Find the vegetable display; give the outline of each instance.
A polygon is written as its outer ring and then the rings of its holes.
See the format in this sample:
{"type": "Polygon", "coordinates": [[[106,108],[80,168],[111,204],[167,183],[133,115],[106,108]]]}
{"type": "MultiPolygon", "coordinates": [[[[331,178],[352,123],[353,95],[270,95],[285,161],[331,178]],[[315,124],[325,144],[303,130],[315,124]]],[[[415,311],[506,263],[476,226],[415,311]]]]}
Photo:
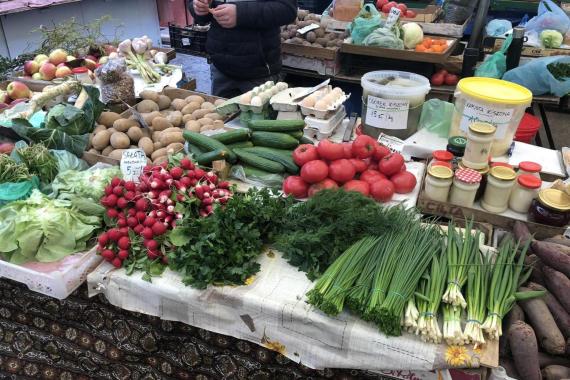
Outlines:
{"type": "Polygon", "coordinates": [[[24,164],[15,162],[9,155],[4,154],[0,154],[0,184],[5,183],[16,183],[29,180],[31,177],[28,167],[24,164]]]}
{"type": "Polygon", "coordinates": [[[51,155],[47,148],[41,144],[34,144],[34,145],[15,149],[20,160],[28,169],[32,175],[37,175],[43,183],[51,183],[58,173],[58,163],[55,157],[51,155]]]}

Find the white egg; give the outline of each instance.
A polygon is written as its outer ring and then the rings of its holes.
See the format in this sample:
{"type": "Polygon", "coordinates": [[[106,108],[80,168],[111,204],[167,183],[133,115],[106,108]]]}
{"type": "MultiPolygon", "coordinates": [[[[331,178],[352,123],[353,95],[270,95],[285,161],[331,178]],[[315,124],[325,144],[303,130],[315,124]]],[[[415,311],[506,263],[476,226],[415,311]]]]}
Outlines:
{"type": "Polygon", "coordinates": [[[305,107],[310,108],[314,107],[316,101],[316,97],[315,97],[312,95],[310,95],[302,100],[301,105],[305,107]]]}
{"type": "Polygon", "coordinates": [[[256,107],[261,106],[263,105],[263,101],[261,97],[260,96],[256,96],[251,99],[251,105],[256,107]]]}
{"type": "Polygon", "coordinates": [[[269,99],[272,95],[272,94],[271,90],[266,90],[259,95],[259,96],[264,98],[269,99]]]}
{"type": "Polygon", "coordinates": [[[252,93],[251,91],[246,93],[242,95],[241,95],[240,99],[240,103],[243,104],[250,104],[250,103],[252,99],[252,93]]]}
{"type": "Polygon", "coordinates": [[[331,94],[326,95],[322,100],[327,104],[331,104],[335,102],[336,99],[334,94],[331,93],[331,94]]]}
{"type": "Polygon", "coordinates": [[[277,86],[280,90],[284,90],[288,88],[288,84],[284,82],[279,82],[278,84],[277,82],[277,86]]]}

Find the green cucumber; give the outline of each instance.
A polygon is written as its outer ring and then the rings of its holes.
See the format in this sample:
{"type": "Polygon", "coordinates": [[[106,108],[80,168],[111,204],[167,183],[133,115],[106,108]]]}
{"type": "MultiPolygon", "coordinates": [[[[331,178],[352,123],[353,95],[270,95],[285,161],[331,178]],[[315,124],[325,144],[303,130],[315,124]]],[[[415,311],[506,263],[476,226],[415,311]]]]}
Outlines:
{"type": "Polygon", "coordinates": [[[242,150],[255,154],[259,156],[279,163],[283,165],[288,173],[293,174],[297,174],[299,171],[299,167],[295,163],[292,158],[292,152],[287,150],[283,150],[263,147],[255,147],[251,148],[246,148],[242,150]]]}
{"type": "Polygon", "coordinates": [[[299,144],[305,144],[314,145],[314,141],[309,138],[305,136],[302,136],[299,140],[299,144]]]}
{"type": "Polygon", "coordinates": [[[198,147],[206,152],[209,152],[217,150],[224,150],[227,152],[228,160],[232,164],[236,162],[237,158],[235,154],[228,148],[222,143],[216,140],[196,132],[185,130],[183,133],[183,137],[191,144],[197,145],[198,147]]]}
{"type": "Polygon", "coordinates": [[[301,130],[306,126],[304,120],[251,120],[247,123],[249,128],[254,131],[282,132],[289,132],[301,130]]]}
{"type": "Polygon", "coordinates": [[[205,152],[196,145],[191,143],[188,143],[188,149],[191,154],[195,157],[196,157],[203,154],[205,152]]]}
{"type": "Polygon", "coordinates": [[[233,150],[241,162],[259,169],[264,170],[271,173],[282,173],[285,171],[285,167],[281,164],[277,162],[264,158],[246,151],[243,149],[238,148],[233,150]]]}
{"type": "Polygon", "coordinates": [[[255,167],[247,165],[242,165],[246,177],[252,177],[263,178],[267,176],[274,175],[276,174],[272,173],[259,169],[255,167]]]}
{"type": "Polygon", "coordinates": [[[251,140],[255,146],[261,146],[273,148],[284,149],[294,149],[299,145],[299,141],[293,137],[285,133],[269,132],[253,132],[251,140]]]}
{"type": "Polygon", "coordinates": [[[210,165],[213,161],[222,160],[223,160],[228,157],[228,150],[219,149],[213,151],[204,153],[196,157],[196,160],[198,164],[203,166],[210,165]]]}
{"type": "Polygon", "coordinates": [[[300,131],[291,132],[287,132],[287,134],[297,139],[297,140],[301,139],[304,135],[304,133],[301,129],[300,131]]]}
{"type": "Polygon", "coordinates": [[[249,148],[254,146],[252,142],[250,141],[243,141],[241,142],[234,143],[232,144],[228,144],[227,147],[231,149],[240,148],[249,148]]]}
{"type": "Polygon", "coordinates": [[[211,136],[213,139],[218,141],[224,144],[230,144],[249,140],[250,136],[250,130],[246,128],[240,128],[235,130],[229,131],[211,136]]]}

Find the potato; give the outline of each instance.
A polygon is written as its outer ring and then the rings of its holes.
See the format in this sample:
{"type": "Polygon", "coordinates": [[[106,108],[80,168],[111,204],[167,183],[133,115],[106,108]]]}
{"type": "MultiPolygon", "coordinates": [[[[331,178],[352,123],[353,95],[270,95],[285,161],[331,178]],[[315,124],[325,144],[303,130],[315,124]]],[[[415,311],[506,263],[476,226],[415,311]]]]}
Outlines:
{"type": "Polygon", "coordinates": [[[139,124],[136,120],[130,119],[118,119],[113,123],[113,127],[116,131],[121,132],[125,132],[131,127],[135,126],[139,126],[139,124]]]}
{"type": "Polygon", "coordinates": [[[158,141],[154,142],[153,145],[154,151],[158,150],[159,149],[163,148],[163,145],[158,141]]]}
{"type": "Polygon", "coordinates": [[[94,148],[98,150],[102,150],[108,146],[109,146],[110,139],[112,134],[109,130],[105,130],[103,131],[99,131],[101,132],[95,134],[92,139],[91,144],[94,148]]]}
{"type": "Polygon", "coordinates": [[[112,147],[116,149],[124,149],[129,147],[130,145],[130,140],[128,136],[125,133],[121,132],[116,132],[111,136],[110,141],[112,147]]]}
{"type": "Polygon", "coordinates": [[[104,125],[109,128],[109,127],[113,126],[113,123],[117,120],[121,118],[121,117],[118,113],[112,112],[102,112],[98,120],[98,123],[104,125]]]}
{"type": "Polygon", "coordinates": [[[202,109],[213,110],[215,109],[215,105],[210,102],[206,102],[202,103],[201,107],[202,109]]]}
{"type": "Polygon", "coordinates": [[[104,149],[102,150],[101,154],[104,156],[109,156],[110,153],[114,150],[113,147],[109,145],[110,146],[108,146],[104,149]]]}
{"type": "Polygon", "coordinates": [[[215,106],[219,106],[225,102],[225,100],[223,99],[219,99],[215,100],[214,104],[215,106]]]}
{"type": "Polygon", "coordinates": [[[191,114],[195,111],[201,108],[199,103],[197,102],[190,102],[192,103],[188,103],[182,110],[182,114],[184,115],[191,114]]]}
{"type": "Polygon", "coordinates": [[[188,114],[183,116],[183,123],[185,124],[189,121],[195,120],[194,116],[192,114],[188,114]]]}
{"type": "Polygon", "coordinates": [[[322,45],[323,47],[326,46],[329,41],[327,38],[317,38],[315,42],[318,44],[322,45]]]}
{"type": "Polygon", "coordinates": [[[201,127],[200,123],[198,121],[192,120],[190,120],[185,123],[185,129],[191,131],[195,132],[199,132],[201,127]]]}
{"type": "Polygon", "coordinates": [[[142,137],[138,142],[138,147],[144,151],[147,156],[149,156],[154,150],[154,146],[150,138],[146,137],[142,137]]]}
{"type": "Polygon", "coordinates": [[[168,161],[168,156],[164,155],[162,156],[160,156],[155,159],[152,164],[155,165],[159,165],[163,163],[168,161]]]}
{"type": "Polygon", "coordinates": [[[134,126],[130,128],[129,129],[127,132],[128,137],[130,138],[131,142],[138,143],[139,140],[143,137],[143,133],[141,128],[137,126],[134,126]]]}
{"type": "Polygon", "coordinates": [[[152,134],[151,138],[153,142],[155,142],[159,141],[160,135],[161,132],[159,131],[154,131],[152,134]]]}
{"type": "Polygon", "coordinates": [[[200,128],[200,132],[204,132],[205,131],[211,130],[213,129],[213,125],[205,125],[200,128]]]}
{"type": "Polygon", "coordinates": [[[169,108],[171,105],[171,100],[168,96],[164,95],[159,95],[158,102],[157,101],[160,110],[163,110],[169,108]]]}
{"type": "Polygon", "coordinates": [[[309,42],[314,43],[316,41],[317,37],[316,33],[314,31],[310,31],[305,35],[305,39],[309,42]]]}
{"type": "Polygon", "coordinates": [[[151,159],[154,161],[157,157],[164,156],[166,155],[166,148],[161,148],[159,149],[154,151],[151,155],[151,159]]]}
{"type": "Polygon", "coordinates": [[[151,100],[143,100],[135,106],[138,112],[143,113],[150,113],[155,111],[159,111],[159,107],[157,103],[151,100]]]}
{"type": "Polygon", "coordinates": [[[100,151],[97,150],[93,148],[92,148],[88,150],[88,153],[99,155],[101,154],[100,151]]]}
{"type": "Polygon", "coordinates": [[[93,134],[97,134],[99,132],[108,130],[107,129],[107,127],[103,125],[97,125],[97,127],[93,130],[93,134]]]}
{"type": "Polygon", "coordinates": [[[148,128],[141,128],[142,135],[143,137],[147,137],[150,138],[151,136],[151,130],[148,128]]]}
{"type": "Polygon", "coordinates": [[[126,150],[124,149],[116,149],[109,153],[108,157],[119,161],[121,160],[123,152],[126,150]]]}
{"type": "Polygon", "coordinates": [[[220,120],[215,120],[213,123],[213,128],[216,129],[220,129],[224,128],[224,122],[220,120]]]}
{"type": "Polygon", "coordinates": [[[153,120],[153,122],[152,127],[154,131],[160,131],[173,127],[172,123],[169,122],[166,118],[162,117],[158,117],[153,120]]]}
{"type": "Polygon", "coordinates": [[[184,99],[189,103],[192,102],[196,102],[200,104],[200,105],[205,102],[205,99],[202,97],[198,95],[191,95],[184,99]]]}
{"type": "Polygon", "coordinates": [[[158,104],[159,99],[159,95],[157,92],[150,90],[145,90],[140,93],[140,97],[144,100],[150,100],[158,104]]]}
{"type": "Polygon", "coordinates": [[[204,117],[207,114],[212,112],[208,109],[200,109],[195,111],[192,114],[196,121],[204,117]]]}
{"type": "Polygon", "coordinates": [[[317,38],[322,38],[324,37],[326,32],[324,28],[319,28],[315,30],[314,29],[314,34],[315,32],[317,38]]]}
{"type": "Polygon", "coordinates": [[[213,124],[213,120],[208,118],[203,118],[199,120],[198,119],[198,123],[202,126],[207,125],[211,125],[213,124]]]}
{"type": "Polygon", "coordinates": [[[171,108],[173,108],[175,110],[182,110],[187,104],[187,102],[183,99],[173,99],[171,103],[171,108]]]}
{"type": "Polygon", "coordinates": [[[175,143],[170,144],[166,147],[166,151],[168,155],[171,155],[179,152],[183,150],[184,149],[184,145],[181,143],[177,142],[175,143]]]}
{"type": "Polygon", "coordinates": [[[163,146],[167,146],[173,143],[179,142],[180,143],[184,143],[185,141],[182,131],[178,132],[176,132],[162,133],[160,137],[159,141],[163,146]]]}
{"type": "Polygon", "coordinates": [[[160,112],[156,111],[153,112],[145,114],[142,114],[142,116],[147,125],[147,126],[151,126],[154,119],[154,118],[162,116],[160,112]]]}
{"type": "Polygon", "coordinates": [[[208,118],[214,120],[222,120],[223,118],[222,116],[217,113],[210,113],[208,114],[207,114],[203,117],[208,118]]]}
{"type": "Polygon", "coordinates": [[[175,127],[180,127],[180,126],[182,123],[183,114],[179,111],[174,111],[176,112],[173,112],[166,117],[167,121],[168,121],[175,127]]]}

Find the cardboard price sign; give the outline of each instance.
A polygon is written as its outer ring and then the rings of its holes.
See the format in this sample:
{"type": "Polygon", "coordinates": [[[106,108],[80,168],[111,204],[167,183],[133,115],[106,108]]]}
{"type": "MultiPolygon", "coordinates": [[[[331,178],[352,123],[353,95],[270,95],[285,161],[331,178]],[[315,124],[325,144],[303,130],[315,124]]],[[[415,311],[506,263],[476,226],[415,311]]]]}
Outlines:
{"type": "Polygon", "coordinates": [[[123,152],[120,164],[120,168],[123,175],[124,181],[130,181],[139,182],[139,178],[142,173],[143,169],[147,164],[147,158],[143,150],[139,149],[128,149],[123,152]]]}

